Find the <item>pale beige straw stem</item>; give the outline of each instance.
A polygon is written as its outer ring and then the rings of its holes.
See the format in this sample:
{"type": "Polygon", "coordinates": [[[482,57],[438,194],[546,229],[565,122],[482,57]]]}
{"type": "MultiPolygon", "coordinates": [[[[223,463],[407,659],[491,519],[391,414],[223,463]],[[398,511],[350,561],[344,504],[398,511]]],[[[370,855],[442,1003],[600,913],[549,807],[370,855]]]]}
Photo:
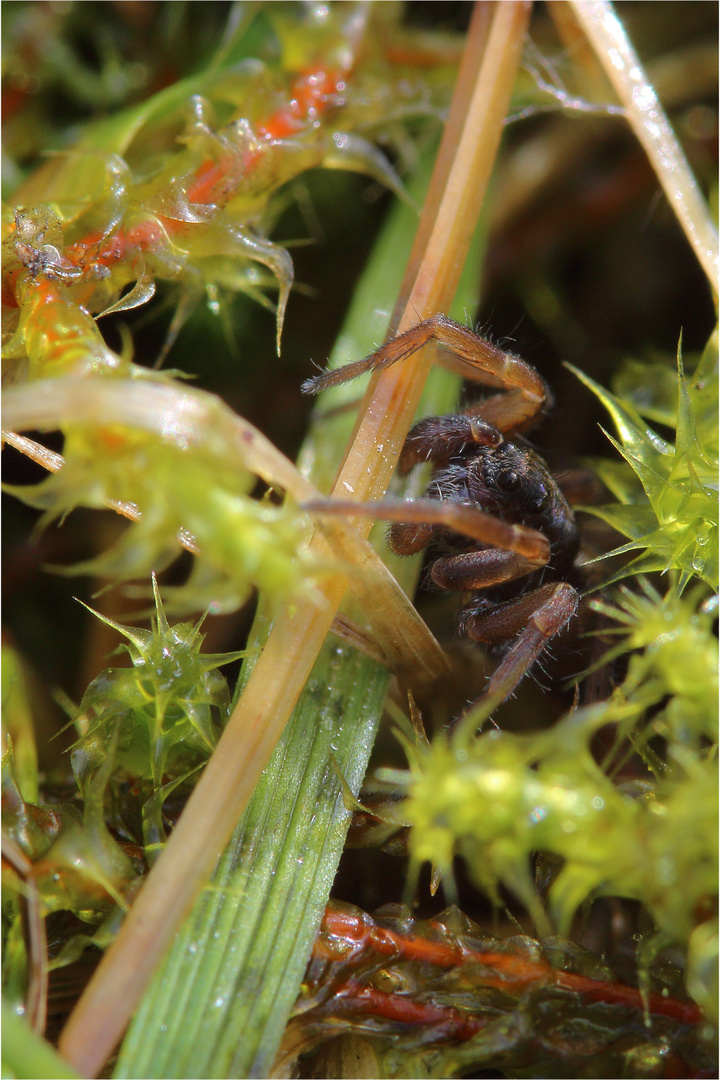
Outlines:
{"type": "Polygon", "coordinates": [[[718,235],[693,174],[654,89],[647,76],[620,20],[608,0],[571,0],[572,7],[626,111],[627,119],[646,152],[672,208],[706,274],[714,294],[718,295],[718,235]]]}

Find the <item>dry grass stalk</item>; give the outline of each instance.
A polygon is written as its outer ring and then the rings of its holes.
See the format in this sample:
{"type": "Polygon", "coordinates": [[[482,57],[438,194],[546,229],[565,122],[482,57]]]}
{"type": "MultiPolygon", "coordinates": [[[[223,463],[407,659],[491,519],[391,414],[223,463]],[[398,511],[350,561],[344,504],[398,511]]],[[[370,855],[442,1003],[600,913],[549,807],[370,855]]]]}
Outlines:
{"type": "Polygon", "coordinates": [[[620,21],[608,0],[571,0],[571,6],[626,111],[627,120],[646,152],[661,185],[717,297],[719,289],[718,268],[718,236],[707,207],[683,152],[657,96],[620,21]]]}

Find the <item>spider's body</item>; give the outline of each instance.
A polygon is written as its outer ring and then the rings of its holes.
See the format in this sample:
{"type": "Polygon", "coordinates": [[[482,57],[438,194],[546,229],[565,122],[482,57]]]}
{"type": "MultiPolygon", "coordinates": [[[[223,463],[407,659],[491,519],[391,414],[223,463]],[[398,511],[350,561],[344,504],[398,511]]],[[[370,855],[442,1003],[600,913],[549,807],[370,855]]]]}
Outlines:
{"type": "MultiPolygon", "coordinates": [[[[527,585],[565,577],[572,569],[579,545],[578,530],[572,510],[545,462],[525,444],[502,441],[497,447],[471,447],[453,457],[448,464],[435,470],[426,492],[426,497],[442,501],[448,499],[475,506],[503,521],[526,526],[542,532],[550,542],[550,558],[546,564],[525,580],[527,585]]],[[[435,537],[436,543],[451,549],[467,548],[468,539],[455,534],[435,537]]],[[[391,542],[394,549],[400,551],[400,526],[391,527],[391,542]]]]}
{"type": "MultiPolygon", "coordinates": [[[[428,548],[433,556],[429,575],[437,587],[470,594],[462,613],[461,628],[474,640],[492,646],[506,646],[502,661],[490,680],[486,693],[503,698],[513,690],[552,639],[576,613],[579,595],[569,582],[580,542],[572,510],[544,461],[526,445],[521,435],[536,423],[551,396],[543,380],[531,365],[480,337],[467,328],[439,315],[390,340],[370,357],[315,379],[305,386],[312,392],[398,361],[434,339],[451,354],[444,361],[468,377],[504,390],[462,414],[423,419],[410,430],[398,464],[403,474],[422,462],[432,463],[433,473],[424,498],[405,502],[386,501],[361,507],[362,511],[391,521],[390,544],[399,555],[410,555],[428,548]]],[[[334,503],[339,511],[358,513],[358,504],[334,503]]]]}

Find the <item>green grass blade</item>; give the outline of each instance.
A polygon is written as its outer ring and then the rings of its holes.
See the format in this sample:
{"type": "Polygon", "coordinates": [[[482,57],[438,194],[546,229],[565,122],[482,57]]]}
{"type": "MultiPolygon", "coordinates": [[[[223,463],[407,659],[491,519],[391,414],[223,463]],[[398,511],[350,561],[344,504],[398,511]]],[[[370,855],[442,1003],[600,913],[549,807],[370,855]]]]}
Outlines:
{"type": "Polygon", "coordinates": [[[342,849],[349,816],[329,757],[333,753],[352,788],[358,790],[370,750],[388,679],[387,673],[372,666],[350,649],[326,649],[212,881],[199,900],[127,1038],[116,1075],[140,1077],[266,1075],[302,978],[308,955],[342,849]]]}
{"type": "Polygon", "coordinates": [[[32,1080],[41,1077],[47,1080],[78,1080],[78,1075],[56,1051],[39,1035],[32,1030],[25,1020],[21,1017],[3,999],[2,1006],[2,1077],[7,1079],[32,1080]]]}

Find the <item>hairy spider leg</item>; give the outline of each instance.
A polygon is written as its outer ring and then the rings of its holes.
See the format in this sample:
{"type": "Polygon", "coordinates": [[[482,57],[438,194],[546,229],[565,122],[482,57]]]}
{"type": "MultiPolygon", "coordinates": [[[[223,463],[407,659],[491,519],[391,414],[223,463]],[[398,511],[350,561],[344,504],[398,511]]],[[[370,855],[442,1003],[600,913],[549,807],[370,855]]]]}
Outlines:
{"type": "Polygon", "coordinates": [[[467,379],[504,390],[502,394],[492,396],[470,411],[504,434],[524,431],[536,422],[541,412],[552,400],[547,384],[532,366],[516,355],[505,351],[467,327],[441,314],[437,314],[388,341],[367,357],[310,379],[303,384],[303,391],[313,393],[344,383],[370,371],[379,371],[411,355],[432,341],[446,352],[437,359],[443,366],[467,379]]]}
{"type": "Polygon", "coordinates": [[[504,699],[512,693],[552,639],[559,634],[576,613],[580,598],[578,592],[566,582],[547,584],[517,598],[498,605],[491,610],[470,614],[464,622],[465,630],[472,639],[484,644],[502,643],[517,635],[512,645],[493,674],[479,701],[488,697],[504,699]]]}
{"type": "Polygon", "coordinates": [[[441,501],[425,498],[403,501],[386,500],[362,503],[341,499],[314,500],[302,504],[302,510],[323,514],[374,518],[399,523],[393,529],[393,547],[399,555],[413,554],[423,549],[429,541],[435,527],[442,526],[466,536],[475,541],[491,545],[525,558],[528,564],[526,574],[546,564],[550,557],[550,543],[542,533],[529,527],[505,522],[473,506],[449,500],[441,501]],[[415,532],[424,539],[412,544],[410,537],[415,532]],[[404,537],[396,544],[395,535],[404,537]]]}
{"type": "Polygon", "coordinates": [[[466,447],[474,445],[479,446],[498,447],[504,440],[504,436],[497,428],[478,416],[452,414],[422,419],[412,427],[406,439],[399,458],[398,468],[401,475],[406,475],[415,465],[432,461],[437,466],[447,465],[453,457],[462,452],[466,447]]]}
{"type": "Polygon", "coordinates": [[[431,568],[431,578],[435,584],[442,588],[459,591],[470,591],[486,588],[521,578],[537,570],[539,564],[516,552],[505,550],[498,550],[494,547],[486,550],[468,552],[436,559],[431,568]]]}

